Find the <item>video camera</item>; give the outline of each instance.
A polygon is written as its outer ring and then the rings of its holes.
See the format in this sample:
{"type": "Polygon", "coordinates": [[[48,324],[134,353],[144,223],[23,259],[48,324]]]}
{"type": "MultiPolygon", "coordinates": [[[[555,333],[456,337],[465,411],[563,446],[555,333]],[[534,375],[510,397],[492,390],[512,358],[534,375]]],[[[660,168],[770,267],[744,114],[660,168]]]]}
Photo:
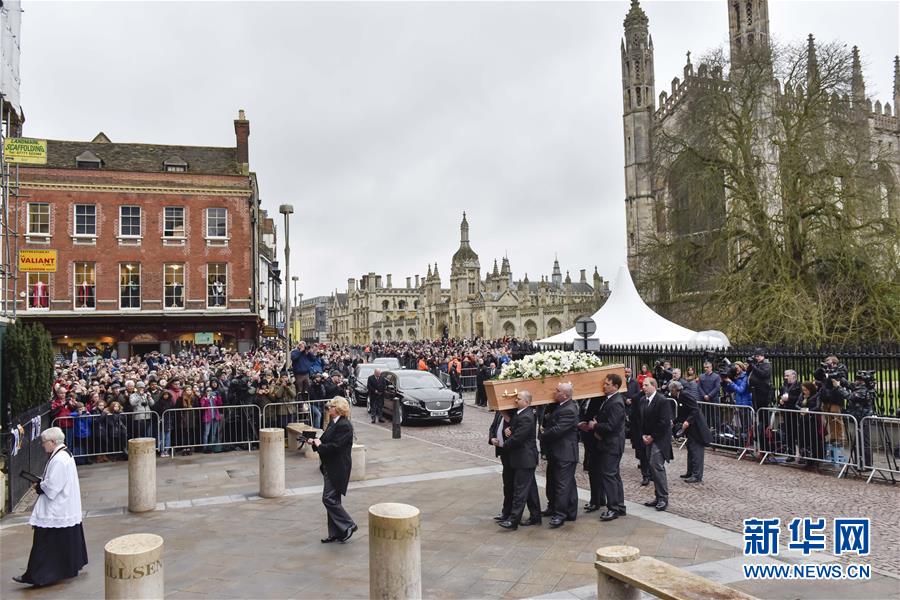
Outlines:
{"type": "Polygon", "coordinates": [[[298,449],[303,449],[304,445],[308,443],[313,439],[317,439],[318,432],[314,430],[304,430],[298,438],[298,449]]]}
{"type": "Polygon", "coordinates": [[[867,389],[875,389],[876,385],[875,370],[858,370],[856,373],[856,381],[862,381],[867,389]]]}
{"type": "Polygon", "coordinates": [[[729,379],[733,380],[737,378],[738,372],[737,367],[726,357],[722,357],[716,369],[716,373],[723,379],[729,379]]]}

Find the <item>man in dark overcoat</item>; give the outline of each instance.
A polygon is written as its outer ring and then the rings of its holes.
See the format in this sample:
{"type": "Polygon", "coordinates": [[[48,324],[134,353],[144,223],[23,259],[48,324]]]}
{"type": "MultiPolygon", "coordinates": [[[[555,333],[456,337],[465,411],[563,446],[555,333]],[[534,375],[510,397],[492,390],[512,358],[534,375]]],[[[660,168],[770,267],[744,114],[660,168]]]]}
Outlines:
{"type": "Polygon", "coordinates": [[[665,462],[673,460],[672,441],[672,402],[657,390],[655,378],[646,377],[643,383],[644,394],[639,407],[641,414],[641,439],[648,457],[650,476],[654,484],[655,492],[655,500],[644,502],[645,506],[655,507],[659,511],[666,510],[669,500],[665,462]]]}
{"type": "Polygon", "coordinates": [[[515,530],[520,525],[536,525],[541,523],[540,505],[535,476],[535,472],[538,462],[538,454],[535,437],[535,415],[531,406],[532,397],[529,391],[520,391],[515,398],[517,408],[504,432],[505,436],[504,453],[507,457],[509,467],[513,474],[512,481],[512,500],[509,518],[498,524],[505,529],[515,530]],[[531,517],[526,521],[521,521],[526,504],[531,517]]]}
{"type": "Polygon", "coordinates": [[[550,528],[557,528],[563,525],[565,521],[574,521],[577,516],[577,489],[575,479],[575,472],[579,457],[578,442],[578,405],[572,400],[573,390],[571,383],[560,383],[557,387],[554,398],[558,404],[553,412],[545,420],[545,424],[541,429],[540,440],[548,458],[548,479],[552,478],[554,483],[552,491],[548,490],[548,496],[552,495],[552,504],[555,511],[550,520],[550,528]]]}

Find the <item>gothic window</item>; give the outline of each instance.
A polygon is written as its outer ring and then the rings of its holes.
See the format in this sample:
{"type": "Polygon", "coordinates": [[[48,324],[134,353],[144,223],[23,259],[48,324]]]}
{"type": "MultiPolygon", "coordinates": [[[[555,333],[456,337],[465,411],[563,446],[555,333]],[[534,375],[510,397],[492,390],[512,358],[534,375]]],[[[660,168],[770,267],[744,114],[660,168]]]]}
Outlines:
{"type": "Polygon", "coordinates": [[[642,98],[641,89],[639,86],[636,90],[636,106],[639,106],[638,107],[642,106],[642,98]]]}
{"type": "Polygon", "coordinates": [[[639,60],[635,60],[635,79],[636,81],[640,81],[641,77],[641,65],[639,60]]]}
{"type": "Polygon", "coordinates": [[[754,34],[751,33],[747,35],[748,40],[748,44],[749,46],[753,46],[754,42],[754,34]]]}
{"type": "Polygon", "coordinates": [[[747,27],[749,28],[753,25],[752,4],[752,0],[748,0],[746,3],[746,13],[747,27]]]}
{"type": "Polygon", "coordinates": [[[627,90],[627,103],[629,109],[633,106],[632,102],[632,98],[631,89],[627,90]]]}

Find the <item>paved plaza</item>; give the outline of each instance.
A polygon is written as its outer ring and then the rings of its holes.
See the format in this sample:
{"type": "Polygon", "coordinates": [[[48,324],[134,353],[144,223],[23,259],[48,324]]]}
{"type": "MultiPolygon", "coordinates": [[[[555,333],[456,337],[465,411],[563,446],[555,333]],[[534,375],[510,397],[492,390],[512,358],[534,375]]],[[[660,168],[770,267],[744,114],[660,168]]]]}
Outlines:
{"type": "MultiPolygon", "coordinates": [[[[489,415],[468,406],[463,426],[405,428],[403,440],[391,440],[389,428],[367,424],[361,409],[354,409],[357,439],[368,447],[367,480],[352,483],[344,505],[361,527],[350,543],[322,545],[318,539],[326,535],[318,460],[290,452],[286,458],[287,495],[277,499],[258,498],[258,455],[247,451],[158,460],[158,508],[153,513],[127,514],[127,468],[124,462],[80,467],[90,565],[76,579],[44,589],[25,589],[9,579],[24,570],[32,536],[24,515],[10,515],[0,522],[2,579],[0,593],[3,598],[98,598],[103,596],[103,545],[110,539],[127,533],[152,532],[164,537],[166,593],[171,598],[363,598],[368,596],[368,546],[367,507],[378,502],[406,502],[421,509],[423,594],[429,598],[591,598],[596,597],[595,548],[626,543],[653,557],[763,598],[900,598],[900,580],[881,569],[866,583],[774,583],[743,581],[742,537],[739,533],[672,513],[659,513],[638,504],[648,493],[632,489],[630,461],[623,461],[623,475],[627,478],[628,517],[604,524],[593,513],[561,528],[531,527],[508,533],[491,521],[502,501],[498,463],[485,455],[490,449],[476,430],[489,415]],[[469,442],[448,443],[455,436],[469,442]]],[[[673,502],[681,513],[692,509],[680,485],[673,493],[673,502]]],[[[669,470],[672,479],[684,461],[676,451],[676,463],[669,470]]],[[[799,556],[783,551],[780,560],[797,561],[799,556]]],[[[880,553],[876,526],[873,564],[880,553]]],[[[723,477],[711,463],[710,479],[723,477]]],[[[817,561],[835,560],[823,554],[812,558],[817,561]]],[[[857,482],[841,482],[851,489],[857,482]]]]}

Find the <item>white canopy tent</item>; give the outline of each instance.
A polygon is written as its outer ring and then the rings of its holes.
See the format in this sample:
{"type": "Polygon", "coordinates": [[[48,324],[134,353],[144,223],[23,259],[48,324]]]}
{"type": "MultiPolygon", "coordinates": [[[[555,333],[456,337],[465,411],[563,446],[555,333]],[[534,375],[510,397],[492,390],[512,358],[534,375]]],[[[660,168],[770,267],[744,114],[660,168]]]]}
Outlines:
{"type": "MultiPolygon", "coordinates": [[[[654,312],[642,299],[636,289],[627,266],[622,265],[619,269],[615,283],[607,301],[592,317],[597,326],[597,331],[592,337],[598,338],[600,345],[621,345],[638,346],[675,345],[696,349],[728,348],[731,344],[723,332],[715,331],[695,332],[668,320],[654,312]]],[[[559,334],[538,341],[537,344],[550,344],[571,343],[578,337],[574,327],[559,334]]]]}

